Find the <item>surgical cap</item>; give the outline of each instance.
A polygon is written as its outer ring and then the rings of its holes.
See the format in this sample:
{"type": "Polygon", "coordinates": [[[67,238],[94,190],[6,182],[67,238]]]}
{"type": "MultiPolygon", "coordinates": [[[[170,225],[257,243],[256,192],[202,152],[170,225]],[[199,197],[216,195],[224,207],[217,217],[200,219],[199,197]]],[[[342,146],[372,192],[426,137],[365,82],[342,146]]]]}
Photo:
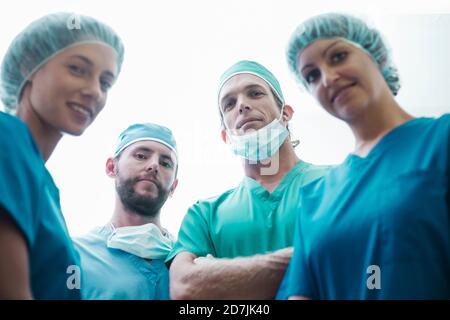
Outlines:
{"type": "Polygon", "coordinates": [[[342,38],[348,42],[365,51],[373,60],[378,66],[380,71],[393,94],[396,95],[400,87],[400,81],[397,69],[392,62],[390,51],[380,32],[375,29],[368,26],[365,22],[358,18],[345,14],[329,13],[312,17],[299,25],[292,35],[287,48],[287,58],[289,67],[299,81],[307,88],[307,84],[301,75],[298,64],[299,57],[303,50],[315,41],[322,39],[333,38],[342,38]]]}
{"type": "Polygon", "coordinates": [[[117,66],[117,75],[120,71],[124,53],[124,47],[118,35],[108,26],[91,17],[73,14],[64,12],[47,15],[33,22],[28,26],[19,34],[15,38],[8,49],[1,66],[0,75],[0,96],[5,106],[6,110],[10,112],[15,110],[18,104],[20,94],[30,76],[49,60],[63,50],[77,44],[88,43],[100,43],[108,45],[116,52],[117,66]]]}
{"type": "Polygon", "coordinates": [[[244,60],[238,62],[233,65],[223,73],[220,79],[220,83],[218,93],[218,97],[219,109],[220,107],[220,92],[224,84],[231,78],[236,75],[241,74],[251,74],[256,76],[260,78],[266,82],[277,96],[284,106],[285,101],[282,93],[280,84],[273,74],[266,68],[257,62],[244,60]]]}
{"type": "Polygon", "coordinates": [[[151,123],[143,123],[141,124],[134,124],[130,126],[125,130],[121,133],[118,139],[116,148],[113,158],[117,157],[125,148],[136,142],[143,141],[154,141],[160,143],[164,145],[173,151],[178,158],[176,142],[171,130],[166,127],[159,125],[151,123]]]}

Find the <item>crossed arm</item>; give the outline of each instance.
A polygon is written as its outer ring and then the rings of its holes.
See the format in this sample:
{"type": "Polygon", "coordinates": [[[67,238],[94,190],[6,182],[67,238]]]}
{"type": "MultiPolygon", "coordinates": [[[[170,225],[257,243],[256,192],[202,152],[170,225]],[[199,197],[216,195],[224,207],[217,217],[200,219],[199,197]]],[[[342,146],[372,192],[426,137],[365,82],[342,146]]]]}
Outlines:
{"type": "Polygon", "coordinates": [[[256,255],[249,257],[241,257],[229,259],[222,258],[204,259],[202,263],[193,263],[197,256],[189,252],[182,252],[177,255],[172,263],[170,270],[170,293],[172,299],[256,299],[260,300],[265,299],[274,299],[278,288],[292,255],[292,248],[285,248],[268,254],[256,255]]]}

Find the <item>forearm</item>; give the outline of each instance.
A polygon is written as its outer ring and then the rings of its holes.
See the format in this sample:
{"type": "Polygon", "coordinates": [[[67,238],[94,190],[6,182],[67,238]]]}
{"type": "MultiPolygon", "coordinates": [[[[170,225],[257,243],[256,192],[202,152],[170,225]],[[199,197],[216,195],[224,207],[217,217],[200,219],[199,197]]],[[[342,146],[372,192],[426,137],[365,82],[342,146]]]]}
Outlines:
{"type": "Polygon", "coordinates": [[[12,220],[0,206],[0,292],[0,300],[13,300],[32,299],[31,289],[29,283],[28,260],[28,252],[25,240],[23,236],[12,220]]]}
{"type": "Polygon", "coordinates": [[[180,298],[183,299],[273,299],[289,262],[292,251],[291,249],[284,249],[269,254],[230,259],[212,259],[201,264],[193,264],[185,265],[177,270],[171,270],[171,288],[174,281],[174,287],[180,285],[182,294],[178,296],[179,290],[171,290],[174,299],[180,298]]]}

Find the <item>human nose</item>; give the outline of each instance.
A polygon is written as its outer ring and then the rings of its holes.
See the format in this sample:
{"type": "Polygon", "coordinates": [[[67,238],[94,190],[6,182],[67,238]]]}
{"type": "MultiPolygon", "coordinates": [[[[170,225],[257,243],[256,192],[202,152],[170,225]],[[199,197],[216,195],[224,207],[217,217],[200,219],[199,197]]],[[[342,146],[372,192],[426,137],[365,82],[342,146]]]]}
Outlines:
{"type": "Polygon", "coordinates": [[[158,173],[159,169],[159,164],[158,159],[153,158],[155,157],[150,157],[148,161],[146,162],[146,166],[145,170],[148,172],[152,173],[156,175],[158,173]]]}
{"type": "Polygon", "coordinates": [[[247,101],[243,98],[240,98],[238,102],[239,109],[239,113],[241,114],[245,112],[247,112],[251,110],[251,108],[247,101]]]}
{"type": "Polygon", "coordinates": [[[103,94],[102,89],[100,83],[97,79],[88,79],[82,89],[82,92],[83,96],[88,97],[97,102],[103,94]]]}
{"type": "Polygon", "coordinates": [[[327,67],[322,70],[322,85],[325,87],[329,87],[333,85],[337,80],[339,77],[339,75],[333,67],[327,67]]]}

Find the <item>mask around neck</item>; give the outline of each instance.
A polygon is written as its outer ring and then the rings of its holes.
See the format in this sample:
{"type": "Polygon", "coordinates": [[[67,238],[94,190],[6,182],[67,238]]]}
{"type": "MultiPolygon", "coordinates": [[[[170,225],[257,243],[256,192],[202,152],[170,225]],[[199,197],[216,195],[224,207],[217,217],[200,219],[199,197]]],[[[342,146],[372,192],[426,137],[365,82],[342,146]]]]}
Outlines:
{"type": "Polygon", "coordinates": [[[255,161],[255,162],[267,159],[273,156],[279,149],[289,135],[289,131],[287,129],[281,122],[281,115],[279,119],[275,119],[270,123],[262,128],[243,135],[236,135],[227,130],[232,152],[236,155],[251,161],[255,161]]]}
{"type": "Polygon", "coordinates": [[[131,226],[116,228],[111,224],[113,231],[107,240],[107,246],[110,248],[119,249],[142,258],[149,259],[165,259],[173,247],[175,239],[168,231],[165,236],[161,231],[153,222],[139,226],[131,226]]]}

